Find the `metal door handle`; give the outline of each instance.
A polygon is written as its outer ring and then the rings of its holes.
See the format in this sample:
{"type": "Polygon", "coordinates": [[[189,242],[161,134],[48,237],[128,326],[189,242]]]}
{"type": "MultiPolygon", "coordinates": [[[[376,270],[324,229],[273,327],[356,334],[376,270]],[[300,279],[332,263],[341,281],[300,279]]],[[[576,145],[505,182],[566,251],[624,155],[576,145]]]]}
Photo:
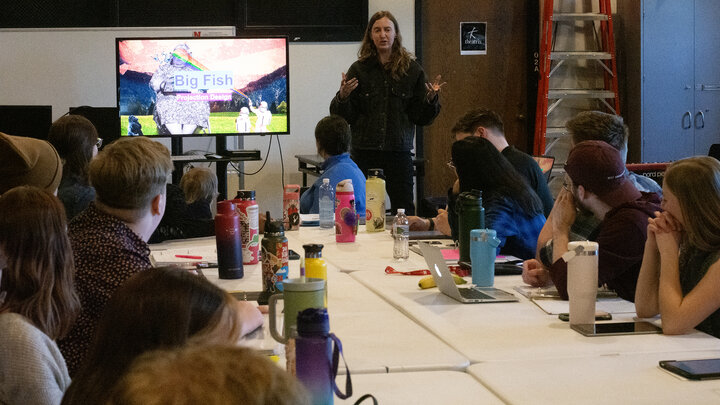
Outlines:
{"type": "Polygon", "coordinates": [[[695,128],[698,129],[703,129],[705,125],[704,120],[704,114],[702,111],[698,111],[695,116],[694,120],[695,128]],[[700,126],[698,126],[697,121],[698,117],[701,119],[700,124],[700,126]]]}
{"type": "Polygon", "coordinates": [[[692,127],[692,115],[690,111],[687,111],[682,115],[681,122],[682,129],[688,129],[692,127]],[[686,117],[687,119],[687,126],[685,125],[686,121],[686,117]]]}

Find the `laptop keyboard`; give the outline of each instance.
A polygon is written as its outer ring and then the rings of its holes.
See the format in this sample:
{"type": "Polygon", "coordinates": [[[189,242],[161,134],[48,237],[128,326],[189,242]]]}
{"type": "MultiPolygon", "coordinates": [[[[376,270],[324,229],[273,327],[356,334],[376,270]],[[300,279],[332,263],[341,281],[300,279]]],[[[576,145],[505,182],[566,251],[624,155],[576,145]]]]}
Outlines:
{"type": "Polygon", "coordinates": [[[471,288],[459,288],[460,294],[463,298],[470,299],[494,299],[494,297],[478,290],[471,288]]]}

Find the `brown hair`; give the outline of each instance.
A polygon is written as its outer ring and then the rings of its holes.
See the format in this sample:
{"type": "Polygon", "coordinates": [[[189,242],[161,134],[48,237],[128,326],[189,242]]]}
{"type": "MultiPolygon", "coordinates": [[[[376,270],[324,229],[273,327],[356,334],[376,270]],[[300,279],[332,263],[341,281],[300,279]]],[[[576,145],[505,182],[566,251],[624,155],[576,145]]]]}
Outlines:
{"type": "Polygon", "coordinates": [[[720,249],[720,162],[714,158],[705,156],[682,159],[673,163],[666,170],[663,182],[677,198],[684,218],[684,228],[686,232],[686,237],[690,244],[703,251],[711,251],[720,249]]]}
{"type": "Polygon", "coordinates": [[[187,203],[191,204],[197,201],[209,201],[217,195],[218,181],[216,174],[208,168],[194,167],[183,174],[180,182],[180,186],[183,191],[187,203]]]}
{"type": "Polygon", "coordinates": [[[479,108],[471,110],[466,113],[460,118],[458,120],[451,130],[453,136],[459,133],[468,133],[472,134],[480,127],[494,129],[502,133],[504,132],[504,126],[501,117],[493,111],[479,108]]]}
{"type": "Polygon", "coordinates": [[[93,156],[93,148],[98,139],[98,134],[94,125],[85,117],[78,115],[68,115],[60,118],[53,123],[49,131],[48,140],[56,149],[59,155],[64,160],[63,169],[63,177],[84,184],[88,184],[88,170],[89,164],[93,156]]]}
{"type": "Polygon", "coordinates": [[[189,347],[173,350],[165,350],[146,353],[135,361],[129,371],[119,382],[113,391],[109,403],[116,405],[198,404],[217,405],[233,403],[260,405],[302,405],[311,403],[307,392],[298,380],[272,362],[266,357],[249,348],[213,345],[189,347]]]}
{"type": "Polygon", "coordinates": [[[372,40],[372,29],[374,24],[379,20],[386,17],[393,23],[396,36],[392,46],[392,50],[389,63],[385,66],[390,72],[393,79],[398,80],[405,76],[410,66],[411,61],[416,58],[402,46],[402,39],[396,18],[388,11],[377,11],[370,19],[366,28],[365,32],[358,55],[360,61],[378,57],[378,52],[372,40]]]}
{"type": "Polygon", "coordinates": [[[144,270],[127,280],[109,300],[97,327],[93,344],[81,369],[74,378],[63,400],[63,404],[103,403],[112,388],[136,357],[148,351],[163,348],[173,348],[189,344],[206,343],[235,343],[240,337],[241,329],[232,296],[204,278],[178,268],[168,267],[144,270]]]}
{"type": "Polygon", "coordinates": [[[0,196],[0,249],[8,262],[2,273],[1,289],[6,295],[5,300],[0,303],[0,312],[8,311],[22,315],[52,339],[57,339],[65,335],[73,324],[80,309],[80,304],[74,289],[73,277],[74,269],[70,244],[66,232],[66,218],[63,206],[55,196],[44,190],[30,186],[19,186],[0,196]]]}
{"type": "Polygon", "coordinates": [[[165,192],[167,179],[173,167],[169,151],[164,145],[144,137],[123,138],[106,147],[90,164],[90,181],[96,192],[96,198],[102,203],[112,208],[127,209],[143,209],[149,206],[154,197],[165,192]]]}
{"type": "Polygon", "coordinates": [[[604,141],[620,151],[626,148],[628,133],[627,127],[624,123],[623,118],[619,116],[598,111],[584,111],[579,113],[573,118],[568,121],[565,126],[570,133],[574,144],[589,140],[604,141]]]}

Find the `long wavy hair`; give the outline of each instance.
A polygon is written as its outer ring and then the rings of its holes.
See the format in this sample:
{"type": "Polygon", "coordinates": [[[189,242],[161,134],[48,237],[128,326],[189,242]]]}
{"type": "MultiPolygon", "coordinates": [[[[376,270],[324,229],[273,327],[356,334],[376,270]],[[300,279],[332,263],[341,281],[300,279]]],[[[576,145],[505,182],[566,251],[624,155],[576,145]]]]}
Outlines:
{"type": "Polygon", "coordinates": [[[396,18],[388,11],[377,11],[370,19],[366,28],[365,32],[358,55],[358,58],[361,62],[371,58],[378,58],[378,51],[372,39],[372,29],[375,22],[382,18],[386,17],[393,23],[396,36],[392,46],[392,50],[390,60],[384,67],[389,70],[393,79],[399,80],[406,75],[411,63],[415,58],[407,49],[402,46],[402,39],[396,18]]]}
{"type": "Polygon", "coordinates": [[[677,197],[684,220],[685,237],[690,244],[703,251],[712,251],[720,249],[720,162],[714,158],[706,156],[699,156],[676,161],[667,168],[663,181],[664,185],[677,197]]]}
{"type": "Polygon", "coordinates": [[[72,326],[80,309],[80,302],[75,292],[73,279],[74,267],[71,248],[66,231],[66,216],[62,203],[52,194],[44,190],[30,186],[21,186],[10,190],[0,196],[0,250],[6,259],[6,265],[2,272],[2,282],[0,286],[0,295],[5,295],[4,301],[0,299],[0,312],[11,312],[19,314],[29,319],[31,323],[52,339],[57,339],[64,336],[72,326]]]}
{"type": "Polygon", "coordinates": [[[495,147],[491,142],[483,138],[471,136],[452,144],[452,160],[457,172],[461,191],[481,190],[483,194],[483,202],[495,199],[509,198],[516,201],[526,215],[533,216],[543,212],[541,200],[530,187],[524,177],[520,175],[510,163],[495,147]]]}
{"type": "Polygon", "coordinates": [[[231,344],[239,339],[241,331],[232,296],[204,278],[181,269],[169,267],[150,269],[138,273],[124,283],[109,300],[98,325],[93,344],[84,363],[68,389],[62,403],[67,404],[105,403],[111,390],[136,358],[149,350],[174,348],[190,344],[220,343],[231,344]]]}

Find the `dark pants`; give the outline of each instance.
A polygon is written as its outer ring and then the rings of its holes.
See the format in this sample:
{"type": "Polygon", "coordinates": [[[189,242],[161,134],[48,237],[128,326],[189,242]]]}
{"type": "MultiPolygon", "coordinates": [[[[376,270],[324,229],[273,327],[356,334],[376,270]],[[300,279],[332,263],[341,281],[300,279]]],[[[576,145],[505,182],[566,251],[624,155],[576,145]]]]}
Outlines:
{"type": "Polygon", "coordinates": [[[386,182],[386,189],[391,202],[391,211],[394,216],[398,208],[405,208],[406,215],[415,215],[413,184],[414,169],[412,156],[410,152],[363,150],[353,150],[351,154],[352,158],[367,177],[368,170],[375,168],[382,168],[384,173],[386,182]]]}

